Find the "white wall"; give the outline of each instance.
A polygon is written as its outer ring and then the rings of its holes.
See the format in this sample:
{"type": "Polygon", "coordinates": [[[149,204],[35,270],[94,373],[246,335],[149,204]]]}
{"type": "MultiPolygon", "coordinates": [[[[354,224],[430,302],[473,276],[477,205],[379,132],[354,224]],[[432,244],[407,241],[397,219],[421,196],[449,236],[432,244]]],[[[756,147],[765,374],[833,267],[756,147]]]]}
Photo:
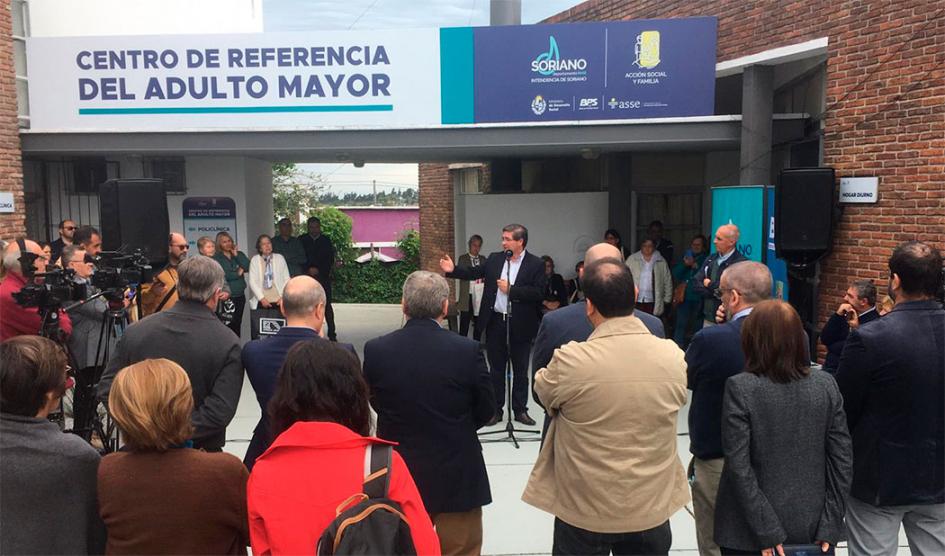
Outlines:
{"type": "Polygon", "coordinates": [[[34,37],[176,34],[240,33],[263,33],[263,0],[30,0],[28,5],[30,33],[34,37]]]}
{"type": "Polygon", "coordinates": [[[529,232],[529,241],[526,249],[537,256],[549,255],[554,259],[557,272],[567,279],[574,276],[574,265],[583,258],[588,247],[600,241],[607,226],[608,212],[608,196],[606,192],[583,193],[465,195],[465,230],[456,229],[457,237],[467,238],[476,232],[484,238],[483,252],[499,251],[502,226],[515,222],[526,227],[529,232]]]}

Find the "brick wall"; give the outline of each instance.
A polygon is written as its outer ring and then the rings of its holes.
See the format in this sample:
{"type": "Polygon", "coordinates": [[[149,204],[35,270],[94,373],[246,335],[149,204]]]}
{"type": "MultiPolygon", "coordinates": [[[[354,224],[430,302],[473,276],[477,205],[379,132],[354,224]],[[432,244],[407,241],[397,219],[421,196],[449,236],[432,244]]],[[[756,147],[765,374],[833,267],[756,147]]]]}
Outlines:
{"type": "Polygon", "coordinates": [[[12,32],[11,3],[6,1],[0,9],[0,35],[6,39],[0,41],[0,191],[13,192],[16,212],[12,214],[0,214],[0,239],[10,240],[25,233],[25,211],[23,193],[22,161],[17,116],[17,104],[15,74],[12,42],[9,38],[12,32]]]}
{"type": "MultiPolygon", "coordinates": [[[[895,244],[915,238],[945,249],[945,9],[939,0],[895,1],[831,0],[770,1],[718,0],[714,1],[618,0],[591,0],[548,19],[548,23],[715,15],[719,20],[717,60],[721,62],[785,45],[828,36],[826,133],[824,139],[825,165],[836,168],[838,176],[880,176],[880,202],[874,205],[847,205],[837,228],[833,252],[822,264],[820,310],[822,322],[835,308],[852,278],[872,278],[885,296],[887,260],[895,244]]],[[[423,193],[428,185],[421,170],[421,220],[434,210],[423,203],[444,204],[438,195],[452,195],[442,191],[423,193]]]]}
{"type": "Polygon", "coordinates": [[[422,185],[419,189],[421,253],[421,270],[439,271],[439,258],[445,253],[452,253],[454,249],[454,218],[453,187],[448,164],[420,164],[419,169],[419,181],[422,185]]]}

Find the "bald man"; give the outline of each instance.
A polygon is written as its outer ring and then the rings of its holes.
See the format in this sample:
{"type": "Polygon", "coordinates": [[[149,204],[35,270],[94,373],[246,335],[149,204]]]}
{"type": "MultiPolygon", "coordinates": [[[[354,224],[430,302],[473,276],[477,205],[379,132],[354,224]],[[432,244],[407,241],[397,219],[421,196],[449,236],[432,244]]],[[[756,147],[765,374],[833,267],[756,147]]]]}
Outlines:
{"type": "Polygon", "coordinates": [[[749,260],[736,249],[740,234],[738,227],[733,224],[727,224],[719,227],[716,231],[714,239],[715,252],[706,259],[693,281],[694,291],[703,297],[704,301],[703,311],[704,321],[703,327],[708,327],[716,325],[716,314],[721,304],[720,297],[720,278],[727,268],[739,262],[749,260]]]}
{"type": "Polygon", "coordinates": [[[142,287],[142,317],[169,309],[177,303],[178,299],[177,285],[178,281],[177,267],[187,256],[189,249],[189,243],[181,233],[170,233],[168,241],[168,263],[163,270],[156,275],[152,283],[142,287]]]}
{"type": "MultiPolygon", "coordinates": [[[[299,342],[311,340],[324,341],[322,334],[326,309],[326,295],[323,286],[313,278],[306,275],[301,275],[290,279],[283,288],[281,311],[286,321],[277,334],[248,342],[242,350],[242,362],[255,393],[261,410],[261,417],[255,429],[243,462],[251,471],[257,457],[267,449],[271,441],[267,413],[267,406],[274,392],[278,373],[290,348],[299,342]]],[[[347,350],[357,358],[357,354],[352,344],[336,343],[337,347],[347,350]]]]}
{"type": "MultiPolygon", "coordinates": [[[[34,263],[34,273],[46,272],[48,262],[39,244],[31,240],[13,241],[5,247],[3,261],[5,276],[0,286],[0,341],[19,335],[39,335],[43,323],[37,307],[22,307],[13,299],[13,294],[20,292],[25,285],[34,282],[25,276],[31,272],[24,271],[20,243],[21,241],[28,252],[37,255],[34,263]]],[[[72,322],[63,310],[59,310],[59,329],[67,336],[71,334],[72,322]]],[[[41,282],[42,278],[34,279],[41,282]]]]}
{"type": "MultiPolygon", "coordinates": [[[[540,369],[548,365],[556,349],[572,341],[586,341],[594,329],[586,315],[586,303],[584,299],[577,302],[546,314],[542,320],[534,344],[532,377],[540,369]]],[[[622,259],[622,254],[618,248],[608,243],[599,243],[589,248],[585,253],[584,264],[585,268],[593,262],[610,257],[622,259]]],[[[638,310],[632,315],[641,320],[648,330],[654,335],[660,338],[665,338],[664,328],[660,319],[638,310]]],[[[546,414],[543,432],[547,430],[550,420],[546,414]]],[[[533,390],[533,398],[540,403],[533,390]]],[[[579,276],[583,280],[583,267],[579,276]]]]}

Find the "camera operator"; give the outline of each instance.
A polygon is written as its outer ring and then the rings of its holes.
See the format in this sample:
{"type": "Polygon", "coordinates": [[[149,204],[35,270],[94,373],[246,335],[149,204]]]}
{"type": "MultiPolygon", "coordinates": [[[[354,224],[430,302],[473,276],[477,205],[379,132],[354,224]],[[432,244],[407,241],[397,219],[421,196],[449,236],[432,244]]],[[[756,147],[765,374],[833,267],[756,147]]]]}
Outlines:
{"type": "Polygon", "coordinates": [[[87,253],[91,257],[97,257],[102,250],[102,239],[98,230],[91,226],[81,226],[73,233],[73,244],[81,246],[87,253]]]}
{"type": "MultiPolygon", "coordinates": [[[[109,353],[114,352],[116,338],[112,331],[105,331],[106,339],[101,339],[103,328],[110,302],[104,297],[99,297],[79,306],[70,312],[73,326],[73,333],[69,341],[69,347],[80,370],[96,366],[99,362],[96,358],[100,342],[103,350],[107,348],[109,353]]],[[[79,285],[84,285],[86,289],[86,299],[100,293],[91,283],[94,266],[87,256],[87,252],[79,245],[66,245],[62,252],[62,261],[65,267],[75,270],[74,282],[79,285]]],[[[122,303],[122,308],[127,307],[128,302],[126,298],[122,303]]]]}
{"type": "MultiPolygon", "coordinates": [[[[43,320],[38,307],[24,307],[18,304],[13,296],[29,284],[42,282],[43,278],[33,278],[33,274],[41,274],[47,272],[47,261],[39,244],[31,240],[18,240],[7,245],[3,257],[5,276],[0,287],[0,312],[3,316],[0,320],[0,341],[20,335],[38,335],[43,326],[43,320]],[[34,258],[30,254],[35,256],[35,260],[28,260],[28,267],[23,260],[34,258]]],[[[72,331],[72,322],[61,308],[57,309],[59,317],[59,328],[67,337],[72,331]]]]}

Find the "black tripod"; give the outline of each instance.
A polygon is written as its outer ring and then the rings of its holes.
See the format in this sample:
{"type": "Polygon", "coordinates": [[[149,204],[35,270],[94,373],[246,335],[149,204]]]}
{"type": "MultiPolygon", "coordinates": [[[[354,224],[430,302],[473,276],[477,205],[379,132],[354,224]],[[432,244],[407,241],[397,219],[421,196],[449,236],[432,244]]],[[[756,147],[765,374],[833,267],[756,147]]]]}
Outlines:
{"type": "MultiPolygon", "coordinates": [[[[76,383],[73,407],[74,421],[72,432],[91,444],[94,433],[102,443],[101,452],[106,453],[116,451],[118,447],[117,427],[105,410],[100,416],[96,388],[109,359],[110,341],[112,335],[125,329],[126,321],[125,313],[121,299],[114,299],[107,293],[101,292],[81,302],[83,304],[103,296],[108,300],[108,306],[104,313],[93,366],[76,370],[76,383]]],[[[78,304],[69,308],[76,308],[78,304]]]]}
{"type": "MultiPolygon", "coordinates": [[[[507,416],[505,429],[480,432],[479,436],[503,433],[507,436],[501,438],[485,439],[481,442],[496,442],[511,441],[516,449],[520,448],[519,441],[539,441],[541,437],[516,439],[515,433],[541,434],[539,430],[527,429],[516,429],[513,423],[512,393],[513,389],[512,372],[511,328],[512,316],[512,300],[508,299],[507,303],[506,326],[506,361],[505,368],[507,416]]],[[[507,280],[510,276],[510,264],[512,256],[512,250],[506,250],[506,269],[505,274],[507,280]]]]}

